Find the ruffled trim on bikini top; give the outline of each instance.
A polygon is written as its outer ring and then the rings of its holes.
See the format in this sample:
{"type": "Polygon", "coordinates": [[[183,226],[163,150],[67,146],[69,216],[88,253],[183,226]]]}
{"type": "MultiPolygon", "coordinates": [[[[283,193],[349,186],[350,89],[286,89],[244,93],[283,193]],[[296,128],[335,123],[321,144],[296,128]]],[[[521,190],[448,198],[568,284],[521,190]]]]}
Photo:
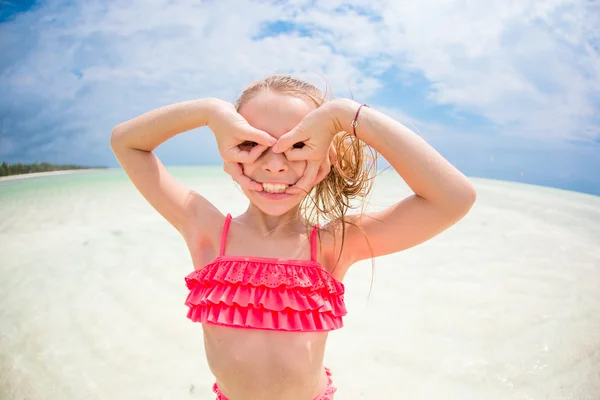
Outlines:
{"type": "Polygon", "coordinates": [[[289,331],[328,331],[341,328],[343,324],[342,318],[347,312],[344,301],[344,285],[323,269],[317,261],[305,260],[286,260],[255,257],[220,256],[203,268],[189,274],[185,279],[189,292],[185,304],[189,307],[188,318],[195,322],[207,323],[234,327],[289,331]]]}

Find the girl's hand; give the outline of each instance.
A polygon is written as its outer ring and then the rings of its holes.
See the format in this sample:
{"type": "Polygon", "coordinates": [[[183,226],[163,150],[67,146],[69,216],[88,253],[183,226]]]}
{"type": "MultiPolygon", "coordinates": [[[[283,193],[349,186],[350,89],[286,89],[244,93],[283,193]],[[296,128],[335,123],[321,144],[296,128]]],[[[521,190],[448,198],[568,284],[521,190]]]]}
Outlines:
{"type": "Polygon", "coordinates": [[[216,138],[220,154],[224,161],[224,170],[241,186],[248,189],[258,191],[262,190],[262,185],[252,180],[244,174],[240,163],[252,163],[269,147],[273,146],[277,141],[274,137],[265,132],[252,127],[237,111],[231,103],[217,99],[211,109],[208,120],[208,126],[214,134],[216,138]]]}
{"type": "Polygon", "coordinates": [[[324,179],[331,170],[331,163],[335,162],[336,156],[335,149],[332,144],[333,136],[343,130],[334,115],[334,100],[325,104],[306,115],[298,125],[290,131],[281,136],[272,149],[276,153],[284,152],[289,161],[307,160],[307,164],[304,175],[294,186],[289,188],[286,192],[293,194],[303,191],[308,194],[310,189],[324,179]]]}

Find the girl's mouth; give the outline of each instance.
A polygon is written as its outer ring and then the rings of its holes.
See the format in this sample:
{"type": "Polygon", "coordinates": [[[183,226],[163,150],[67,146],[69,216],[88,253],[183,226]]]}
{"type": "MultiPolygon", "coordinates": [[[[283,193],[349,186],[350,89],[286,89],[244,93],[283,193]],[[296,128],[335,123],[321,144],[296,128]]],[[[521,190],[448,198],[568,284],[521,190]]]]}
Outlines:
{"type": "Polygon", "coordinates": [[[264,198],[271,200],[281,200],[289,198],[293,196],[293,194],[286,193],[286,190],[294,185],[284,183],[262,183],[263,189],[262,191],[256,192],[264,198]]]}
{"type": "Polygon", "coordinates": [[[263,189],[263,191],[270,193],[285,193],[287,188],[292,185],[284,183],[262,183],[263,189]]]}

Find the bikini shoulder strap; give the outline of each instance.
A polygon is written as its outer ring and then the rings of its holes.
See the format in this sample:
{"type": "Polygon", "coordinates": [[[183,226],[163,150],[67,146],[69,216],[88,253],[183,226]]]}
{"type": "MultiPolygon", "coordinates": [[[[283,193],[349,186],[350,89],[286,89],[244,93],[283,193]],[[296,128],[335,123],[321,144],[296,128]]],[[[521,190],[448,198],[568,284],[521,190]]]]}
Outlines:
{"type": "Polygon", "coordinates": [[[225,220],[224,225],[222,232],[220,244],[220,248],[219,255],[223,256],[225,251],[226,241],[227,236],[230,224],[232,218],[231,214],[228,213],[225,220]]]}
{"type": "Polygon", "coordinates": [[[318,231],[320,226],[317,224],[313,229],[311,233],[310,241],[311,251],[311,261],[317,261],[317,251],[318,245],[317,240],[318,236],[318,231]]]}

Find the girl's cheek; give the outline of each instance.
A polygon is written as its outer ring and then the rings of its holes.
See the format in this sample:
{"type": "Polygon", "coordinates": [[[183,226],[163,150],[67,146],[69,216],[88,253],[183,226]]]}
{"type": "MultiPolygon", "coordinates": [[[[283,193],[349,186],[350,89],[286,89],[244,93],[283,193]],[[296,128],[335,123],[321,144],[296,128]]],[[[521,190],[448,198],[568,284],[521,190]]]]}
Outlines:
{"type": "Polygon", "coordinates": [[[295,161],[294,164],[293,169],[298,179],[300,179],[303,175],[305,171],[307,165],[307,161],[295,161]]]}

